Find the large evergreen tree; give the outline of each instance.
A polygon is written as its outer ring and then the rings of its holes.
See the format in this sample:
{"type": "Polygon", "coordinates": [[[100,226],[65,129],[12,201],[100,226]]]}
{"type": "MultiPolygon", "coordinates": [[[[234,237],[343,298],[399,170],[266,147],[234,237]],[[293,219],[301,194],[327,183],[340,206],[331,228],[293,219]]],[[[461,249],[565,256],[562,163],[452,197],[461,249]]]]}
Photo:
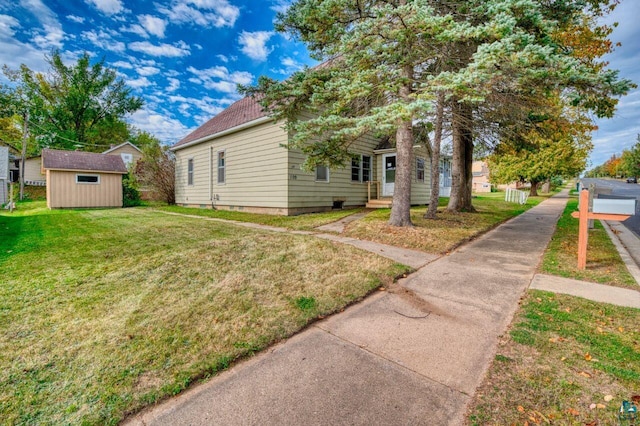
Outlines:
{"type": "Polygon", "coordinates": [[[396,187],[390,223],[398,226],[411,225],[409,213],[411,153],[414,123],[433,119],[435,99],[443,95],[452,131],[453,153],[452,192],[448,208],[454,211],[471,210],[471,168],[475,138],[501,140],[505,129],[514,134],[527,132],[527,117],[544,105],[548,97],[560,92],[567,103],[593,111],[600,116],[611,115],[618,95],[626,93],[631,83],[617,78],[617,73],[605,69],[596,59],[609,49],[608,32],[595,24],[595,17],[605,12],[615,0],[557,0],[549,3],[536,0],[471,0],[446,2],[431,0],[297,0],[277,20],[277,28],[304,42],[314,57],[325,62],[317,68],[298,73],[282,83],[261,77],[257,87],[246,89],[247,93],[259,94],[263,105],[278,119],[285,119],[292,136],[290,145],[308,154],[308,164],[344,165],[350,160],[349,147],[354,139],[367,132],[395,134],[397,153],[396,187]],[[594,49],[584,49],[566,34],[578,32],[594,49]]]}

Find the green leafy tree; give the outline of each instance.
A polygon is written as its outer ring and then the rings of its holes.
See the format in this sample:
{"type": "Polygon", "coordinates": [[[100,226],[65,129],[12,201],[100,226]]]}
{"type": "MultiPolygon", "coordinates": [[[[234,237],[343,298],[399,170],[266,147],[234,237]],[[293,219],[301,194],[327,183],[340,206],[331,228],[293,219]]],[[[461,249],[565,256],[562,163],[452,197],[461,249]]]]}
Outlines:
{"type": "Polygon", "coordinates": [[[624,150],[620,158],[620,167],[619,169],[622,174],[627,177],[640,177],[640,135],[637,135],[637,142],[629,149],[624,150]]]}
{"type": "Polygon", "coordinates": [[[567,178],[576,176],[585,169],[588,157],[592,149],[591,132],[594,128],[589,117],[575,113],[566,118],[560,111],[560,103],[552,117],[540,118],[536,127],[525,134],[518,134],[518,138],[514,140],[508,140],[498,146],[495,151],[488,159],[491,183],[504,184],[516,181],[527,182],[531,184],[530,195],[535,196],[539,184],[558,176],[567,178]]]}
{"type": "Polygon", "coordinates": [[[104,66],[104,59],[91,65],[89,56],[86,52],[72,65],[67,65],[63,62],[60,52],[55,51],[47,60],[51,68],[47,73],[36,73],[23,64],[19,70],[10,70],[5,65],[4,72],[23,92],[23,98],[28,108],[30,129],[41,146],[62,149],[81,149],[87,151],[101,152],[112,143],[120,143],[126,141],[129,135],[124,117],[142,107],[143,103],[141,98],[133,96],[123,80],[118,78],[115,71],[104,66]]]}

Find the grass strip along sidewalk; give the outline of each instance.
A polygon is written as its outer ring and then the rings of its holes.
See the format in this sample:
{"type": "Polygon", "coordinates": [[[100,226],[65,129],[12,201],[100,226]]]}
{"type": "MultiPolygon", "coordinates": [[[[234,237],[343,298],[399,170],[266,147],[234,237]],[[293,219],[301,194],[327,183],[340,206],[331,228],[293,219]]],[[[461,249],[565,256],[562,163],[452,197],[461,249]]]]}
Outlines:
{"type": "MultiPolygon", "coordinates": [[[[640,310],[589,301],[581,298],[538,291],[528,291],[508,333],[499,344],[497,355],[485,381],[477,393],[467,420],[470,425],[530,425],[551,424],[574,425],[617,425],[619,410],[624,400],[633,401],[640,407],[640,310]]],[[[598,221],[595,229],[590,231],[587,268],[584,272],[577,270],[577,248],[578,220],[569,216],[577,207],[577,200],[571,199],[558,224],[556,232],[546,251],[540,268],[542,272],[615,286],[640,289],[628,272],[614,246],[598,221]]]]}

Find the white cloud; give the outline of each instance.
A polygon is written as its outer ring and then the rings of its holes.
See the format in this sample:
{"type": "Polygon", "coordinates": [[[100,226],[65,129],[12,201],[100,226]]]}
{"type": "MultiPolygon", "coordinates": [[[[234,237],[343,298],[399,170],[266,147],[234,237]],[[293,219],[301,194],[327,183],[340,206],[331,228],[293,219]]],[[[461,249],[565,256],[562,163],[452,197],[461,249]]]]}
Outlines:
{"type": "Polygon", "coordinates": [[[173,118],[168,114],[161,113],[145,108],[144,108],[131,115],[129,121],[138,129],[149,132],[159,138],[162,142],[173,144],[188,134],[191,129],[187,128],[183,123],[173,118]]]}
{"type": "Polygon", "coordinates": [[[140,67],[136,68],[136,70],[140,76],[152,76],[158,74],[160,71],[160,69],[155,67],[149,66],[142,66],[144,67],[140,67]]]}
{"type": "Polygon", "coordinates": [[[124,26],[120,28],[120,31],[125,32],[133,33],[138,35],[144,38],[149,38],[149,34],[147,32],[141,25],[136,24],[132,24],[128,26],[124,26]]]}
{"type": "Polygon", "coordinates": [[[187,70],[195,76],[188,80],[197,84],[201,84],[206,88],[229,94],[235,94],[237,85],[240,84],[245,85],[249,84],[253,81],[254,77],[251,73],[238,71],[230,72],[225,66],[216,66],[211,68],[200,70],[193,67],[188,67],[187,70]]]}
{"type": "Polygon", "coordinates": [[[167,22],[160,18],[149,15],[142,15],[137,17],[141,26],[142,25],[148,34],[154,35],[160,38],[166,37],[164,33],[166,28],[167,22]]]}
{"type": "MultiPolygon", "coordinates": [[[[35,71],[45,71],[48,67],[44,57],[44,51],[37,48],[30,44],[21,42],[13,38],[17,29],[21,28],[20,24],[18,20],[10,16],[0,14],[0,63],[8,66],[9,68],[16,69],[23,63],[31,69],[35,71]]],[[[0,72],[0,80],[5,78],[0,72]]]]}
{"type": "Polygon", "coordinates": [[[117,61],[111,64],[111,65],[116,68],[127,69],[132,69],[135,67],[130,62],[122,61],[117,61]]]}
{"type": "Polygon", "coordinates": [[[284,57],[280,59],[280,63],[283,67],[279,69],[271,69],[272,72],[288,76],[295,72],[303,69],[305,65],[290,57],[284,57]]]}
{"type": "Polygon", "coordinates": [[[0,14],[0,37],[4,38],[12,37],[15,33],[14,28],[19,28],[20,24],[18,20],[12,16],[4,15],[0,14]]]}
{"type": "Polygon", "coordinates": [[[55,49],[59,49],[63,46],[62,42],[65,38],[65,34],[59,21],[56,14],[50,9],[40,0],[26,0],[20,3],[35,16],[42,25],[42,30],[35,30],[31,40],[40,48],[46,50],[55,49]]]}
{"type": "Polygon", "coordinates": [[[241,51],[252,59],[259,61],[265,61],[273,49],[267,48],[266,44],[267,42],[273,34],[273,32],[265,31],[250,32],[242,31],[239,38],[239,42],[241,45],[241,51]]]}
{"type": "Polygon", "coordinates": [[[86,3],[92,5],[98,9],[98,10],[106,15],[113,15],[121,12],[123,9],[122,0],[85,0],[86,3]]]}
{"type": "Polygon", "coordinates": [[[125,44],[122,42],[114,40],[111,35],[102,30],[98,32],[93,30],[89,31],[81,32],[82,37],[89,41],[95,46],[108,51],[119,52],[124,52],[126,48],[125,44]]]}
{"type": "Polygon", "coordinates": [[[235,6],[229,4],[227,0],[174,0],[170,7],[158,7],[158,11],[167,16],[172,23],[180,24],[191,23],[205,27],[232,27],[239,16],[239,9],[235,6]]]}
{"type": "Polygon", "coordinates": [[[281,13],[285,13],[288,9],[292,3],[288,0],[274,0],[270,9],[276,12],[281,13]]]}
{"type": "Polygon", "coordinates": [[[66,18],[71,21],[76,23],[80,23],[81,24],[85,22],[85,18],[74,15],[67,15],[66,18]]]}
{"type": "Polygon", "coordinates": [[[153,85],[154,84],[150,81],[144,76],[143,76],[136,79],[131,79],[127,80],[127,86],[129,86],[133,88],[145,88],[153,85]]]}
{"type": "Polygon", "coordinates": [[[168,92],[173,92],[180,88],[180,80],[179,80],[175,78],[167,78],[168,82],[169,80],[169,85],[165,90],[168,92]]]}
{"type": "Polygon", "coordinates": [[[224,55],[220,54],[216,55],[216,56],[220,61],[224,63],[228,63],[229,62],[229,58],[224,55]]]}
{"type": "Polygon", "coordinates": [[[152,56],[169,57],[178,57],[187,56],[191,53],[189,47],[182,41],[181,41],[174,45],[166,44],[155,45],[145,41],[143,42],[134,42],[129,44],[130,49],[135,51],[144,53],[152,56]]]}

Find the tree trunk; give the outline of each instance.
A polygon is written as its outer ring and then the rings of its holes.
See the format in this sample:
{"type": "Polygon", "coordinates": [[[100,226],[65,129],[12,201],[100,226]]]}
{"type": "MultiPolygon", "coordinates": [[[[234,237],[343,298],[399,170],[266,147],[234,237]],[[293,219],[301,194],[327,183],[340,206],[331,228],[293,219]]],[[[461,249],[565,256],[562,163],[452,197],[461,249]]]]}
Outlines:
{"type": "Polygon", "coordinates": [[[451,103],[452,117],[453,143],[452,174],[452,187],[450,199],[446,210],[452,212],[469,211],[476,211],[472,205],[472,173],[473,151],[472,122],[472,111],[470,106],[461,104],[454,98],[451,103]]]}
{"type": "Polygon", "coordinates": [[[537,191],[539,183],[538,181],[531,181],[530,191],[529,196],[538,196],[538,192],[537,191]]]}
{"type": "MultiPolygon", "coordinates": [[[[410,215],[411,197],[411,176],[413,160],[413,141],[412,118],[399,120],[396,132],[396,168],[395,183],[392,207],[389,224],[393,226],[402,226],[413,227],[410,215]]],[[[402,68],[402,75],[404,82],[399,90],[399,97],[407,104],[411,102],[410,96],[412,91],[413,68],[411,65],[407,65],[402,68]]]]}
{"type": "Polygon", "coordinates": [[[429,205],[424,217],[431,219],[435,219],[437,211],[439,198],[440,171],[439,167],[441,148],[441,144],[443,128],[444,93],[440,92],[437,99],[435,123],[434,136],[433,143],[431,149],[431,170],[430,174],[431,178],[430,182],[431,186],[429,205]]]}
{"type": "Polygon", "coordinates": [[[410,215],[411,189],[411,183],[413,136],[411,121],[405,121],[400,124],[396,132],[396,147],[397,151],[396,158],[396,168],[395,183],[392,208],[389,223],[391,226],[413,226],[410,215]]]}

